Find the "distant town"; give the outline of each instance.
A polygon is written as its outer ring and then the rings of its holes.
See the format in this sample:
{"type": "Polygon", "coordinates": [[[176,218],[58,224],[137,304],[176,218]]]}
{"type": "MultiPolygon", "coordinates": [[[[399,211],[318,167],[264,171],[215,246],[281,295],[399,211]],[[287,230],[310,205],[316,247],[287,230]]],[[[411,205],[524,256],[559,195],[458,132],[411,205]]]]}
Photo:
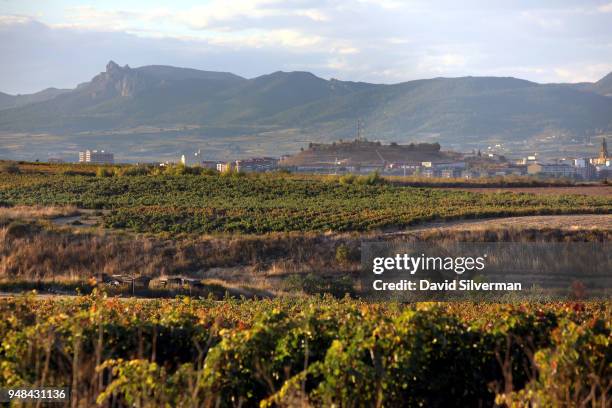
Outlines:
{"type": "MultiPolygon", "coordinates": [[[[612,158],[609,153],[606,139],[602,138],[598,154],[592,157],[570,157],[551,160],[540,160],[537,153],[525,157],[512,159],[496,153],[491,152],[492,148],[483,152],[479,150],[467,154],[447,151],[442,151],[439,143],[399,145],[394,143],[388,145],[363,139],[357,139],[350,141],[340,141],[329,144],[311,144],[297,154],[278,157],[256,157],[226,161],[200,160],[201,151],[190,154],[184,154],[175,162],[145,163],[162,166],[177,165],[198,166],[224,172],[252,172],[259,173],[283,170],[298,173],[321,174],[367,174],[378,171],[381,175],[414,176],[429,178],[457,178],[470,179],[505,176],[532,176],[546,178],[565,178],[579,180],[598,180],[612,177],[612,158]]],[[[103,150],[87,150],[79,152],[78,163],[106,165],[115,163],[114,154],[103,150]]],[[[49,162],[62,162],[57,159],[50,159],[49,162]]]]}

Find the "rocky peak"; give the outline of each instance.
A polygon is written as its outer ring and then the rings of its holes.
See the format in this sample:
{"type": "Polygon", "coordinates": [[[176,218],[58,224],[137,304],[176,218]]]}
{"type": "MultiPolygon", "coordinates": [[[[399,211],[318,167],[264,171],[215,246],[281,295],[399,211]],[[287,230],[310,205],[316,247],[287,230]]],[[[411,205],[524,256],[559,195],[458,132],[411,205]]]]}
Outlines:
{"type": "Polygon", "coordinates": [[[108,63],[106,66],[106,71],[107,73],[111,73],[116,71],[120,71],[121,69],[121,68],[118,64],[111,60],[108,63]]]}
{"type": "Polygon", "coordinates": [[[147,86],[147,80],[136,71],[132,70],[127,64],[123,67],[111,60],[106,66],[106,71],[101,73],[92,79],[90,83],[85,86],[91,97],[96,99],[116,96],[129,97],[133,95],[147,86]]]}
{"type": "Polygon", "coordinates": [[[106,66],[106,73],[109,74],[122,73],[126,71],[130,70],[130,68],[127,64],[123,67],[119,66],[118,64],[111,60],[106,66]]]}

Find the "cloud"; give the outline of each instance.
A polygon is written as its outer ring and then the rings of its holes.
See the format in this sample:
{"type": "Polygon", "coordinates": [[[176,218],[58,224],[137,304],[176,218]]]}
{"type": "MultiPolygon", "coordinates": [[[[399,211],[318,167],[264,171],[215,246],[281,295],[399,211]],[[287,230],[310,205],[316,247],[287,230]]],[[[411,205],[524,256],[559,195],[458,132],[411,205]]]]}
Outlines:
{"type": "Polygon", "coordinates": [[[14,15],[0,15],[0,26],[5,26],[19,24],[24,24],[32,22],[33,20],[32,18],[28,16],[14,15]]]}
{"type": "Polygon", "coordinates": [[[612,71],[612,63],[596,63],[592,64],[584,64],[553,68],[553,71],[559,80],[559,82],[569,82],[573,83],[586,82],[594,82],[600,79],[612,71]]]}
{"type": "Polygon", "coordinates": [[[544,13],[532,11],[522,12],[522,18],[529,22],[535,24],[541,28],[546,29],[557,29],[563,26],[564,22],[560,17],[554,17],[549,14],[551,13],[544,13]]]}
{"type": "Polygon", "coordinates": [[[238,20],[242,22],[245,20],[257,21],[267,17],[282,16],[284,13],[282,9],[277,9],[270,7],[274,3],[273,1],[257,0],[252,1],[244,0],[224,1],[214,0],[203,6],[195,7],[184,11],[174,12],[170,18],[180,23],[185,23],[194,29],[204,29],[214,27],[229,27],[234,22],[238,20]]]}
{"type": "Polygon", "coordinates": [[[325,22],[330,20],[330,18],[327,14],[320,10],[314,9],[305,9],[303,10],[298,10],[294,13],[299,16],[304,16],[314,21],[321,22],[325,22]]]}
{"type": "Polygon", "coordinates": [[[408,44],[412,41],[410,39],[404,38],[390,37],[392,38],[387,38],[384,40],[390,44],[397,45],[403,45],[408,44]]]}
{"type": "Polygon", "coordinates": [[[165,18],[169,16],[168,11],[163,9],[147,9],[146,11],[130,10],[108,10],[97,8],[93,6],[78,6],[67,8],[65,20],[61,22],[48,24],[52,28],[72,28],[84,30],[107,31],[119,31],[139,33],[155,32],[154,27],[165,18]]]}
{"type": "Polygon", "coordinates": [[[332,58],[327,62],[326,67],[335,70],[345,70],[349,68],[349,65],[346,59],[340,58],[332,58]]]}
{"type": "Polygon", "coordinates": [[[533,2],[492,2],[485,0],[467,0],[459,4],[452,0],[442,0],[438,2],[381,0],[212,0],[206,3],[164,2],[163,7],[139,7],[130,1],[113,7],[104,1],[63,9],[42,5],[37,10],[43,17],[30,16],[16,5],[14,15],[0,16],[0,52],[11,64],[0,64],[0,90],[27,90],[40,86],[72,86],[101,70],[109,59],[135,66],[146,64],[163,64],[189,66],[202,69],[230,71],[249,77],[280,70],[310,70],[319,76],[376,82],[395,82],[435,76],[490,75],[517,76],[539,82],[595,80],[604,68],[612,62],[612,33],[607,6],[575,0],[533,2]],[[68,68],[67,61],[76,61],[68,68]]]}
{"type": "Polygon", "coordinates": [[[437,55],[426,55],[422,57],[417,65],[418,70],[423,73],[429,73],[429,75],[451,75],[454,73],[463,73],[463,71],[468,64],[468,60],[466,56],[454,53],[445,53],[437,55]]]}
{"type": "Polygon", "coordinates": [[[1,25],[0,53],[8,63],[0,64],[0,91],[14,94],[35,92],[48,87],[71,88],[81,82],[87,81],[104,69],[107,62],[112,59],[121,64],[128,64],[133,67],[154,64],[164,64],[216,71],[230,71],[244,76],[251,77],[279,70],[297,70],[316,65],[331,54],[320,43],[321,39],[315,36],[306,36],[299,32],[288,30],[256,31],[245,33],[229,33],[225,36],[205,38],[140,36],[120,31],[101,31],[70,27],[53,27],[34,21],[21,24],[1,25]]]}
{"type": "Polygon", "coordinates": [[[245,47],[252,47],[256,48],[267,47],[283,47],[296,48],[311,47],[321,43],[322,38],[318,36],[310,36],[294,30],[284,30],[274,30],[251,32],[244,34],[221,36],[213,37],[207,40],[208,43],[222,46],[245,47]]]}
{"type": "Polygon", "coordinates": [[[283,2],[279,0],[235,0],[229,1],[213,0],[203,5],[185,8],[155,8],[138,10],[130,9],[107,9],[91,6],[80,6],[69,8],[66,16],[67,20],[62,26],[117,29],[130,30],[141,25],[162,25],[195,30],[246,30],[256,28],[280,28],[291,29],[302,24],[326,22],[331,19],[323,10],[315,7],[308,7],[301,1],[295,1],[283,2]]]}
{"type": "Polygon", "coordinates": [[[376,6],[380,7],[384,9],[391,10],[398,9],[404,7],[407,3],[397,0],[358,0],[358,3],[360,3],[372,6],[376,6]]]}
{"type": "Polygon", "coordinates": [[[603,13],[611,13],[612,11],[612,3],[607,3],[609,4],[605,4],[598,7],[598,11],[599,11],[603,13]]]}
{"type": "Polygon", "coordinates": [[[350,46],[341,46],[339,47],[334,49],[333,51],[343,55],[356,54],[360,52],[358,48],[350,46]]]}

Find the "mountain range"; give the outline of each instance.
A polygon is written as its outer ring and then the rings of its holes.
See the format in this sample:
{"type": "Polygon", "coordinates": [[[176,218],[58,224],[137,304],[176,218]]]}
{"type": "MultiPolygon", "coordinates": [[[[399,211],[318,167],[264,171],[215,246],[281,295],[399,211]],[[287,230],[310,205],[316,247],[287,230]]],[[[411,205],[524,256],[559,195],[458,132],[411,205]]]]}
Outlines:
{"type": "MultiPolygon", "coordinates": [[[[374,140],[393,141],[436,141],[454,146],[465,147],[502,141],[519,145],[551,137],[561,144],[580,142],[591,136],[612,132],[612,72],[595,83],[561,84],[540,84],[511,77],[471,77],[423,79],[394,84],[377,84],[324,79],[307,72],[277,72],[249,79],[230,73],[155,65],[132,68],[109,61],[104,72],[71,90],[50,88],[34,94],[13,96],[0,93],[0,131],[4,134],[21,134],[23,146],[28,145],[28,135],[41,133],[70,138],[69,147],[87,144],[79,135],[97,135],[96,143],[103,139],[102,135],[123,134],[127,139],[147,133],[149,142],[157,136],[155,155],[173,154],[184,148],[173,141],[183,133],[193,141],[206,140],[220,144],[237,139],[268,144],[291,133],[294,145],[304,140],[328,141],[355,136],[355,122],[362,119],[367,137],[374,140]],[[155,132],[137,130],[155,128],[155,132]]],[[[276,153],[273,142],[270,147],[259,147],[261,153],[276,153]]],[[[143,145],[135,141],[144,157],[143,145]]]]}
{"type": "Polygon", "coordinates": [[[11,95],[0,92],[0,110],[5,109],[18,107],[38,102],[41,102],[55,98],[57,96],[71,91],[68,89],[59,89],[50,87],[37,93],[21,95],[11,95]]]}

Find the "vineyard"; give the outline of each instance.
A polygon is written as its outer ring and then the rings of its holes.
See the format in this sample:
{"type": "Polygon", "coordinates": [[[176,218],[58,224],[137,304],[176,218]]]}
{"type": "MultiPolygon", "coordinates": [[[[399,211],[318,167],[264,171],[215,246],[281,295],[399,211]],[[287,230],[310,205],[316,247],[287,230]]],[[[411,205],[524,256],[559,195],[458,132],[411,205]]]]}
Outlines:
{"type": "Polygon", "coordinates": [[[608,407],[612,398],[611,302],[451,303],[376,303],[355,299],[354,274],[359,268],[361,241],[369,239],[393,242],[435,241],[502,242],[608,242],[611,232],[608,224],[597,224],[612,212],[610,195],[486,193],[413,186],[375,176],[312,177],[281,174],[243,175],[177,168],[58,166],[30,164],[0,172],[0,291],[48,290],[40,296],[30,294],[0,297],[0,387],[70,387],[70,407],[322,407],[573,406],[608,407]],[[434,229],[395,231],[422,222],[506,216],[598,213],[587,223],[553,224],[551,216],[528,228],[434,229]],[[132,296],[173,296],[169,299],[138,299],[95,278],[128,274],[152,278],[151,288],[132,296]],[[155,286],[169,276],[190,277],[200,289],[167,289],[155,286]]]}
{"type": "Polygon", "coordinates": [[[164,407],[303,406],[491,406],[494,402],[524,406],[609,406],[612,383],[611,311],[609,303],[499,304],[372,304],[347,299],[317,298],[255,301],[227,300],[222,301],[183,299],[148,301],[111,299],[94,292],[91,296],[69,299],[43,300],[28,296],[0,301],[0,387],[45,384],[49,386],[72,386],[71,407],[107,406],[164,407]]]}
{"type": "Polygon", "coordinates": [[[239,233],[257,233],[297,231],[365,231],[403,227],[424,221],[501,216],[579,213],[611,213],[612,203],[608,196],[546,195],[503,193],[476,193],[394,185],[373,177],[354,181],[341,178],[314,178],[271,175],[165,174],[157,174],[97,177],[65,172],[41,174],[4,174],[0,183],[0,205],[67,205],[90,209],[104,209],[103,224],[110,228],[127,229],[139,232],[200,233],[232,232],[239,233]]]}

